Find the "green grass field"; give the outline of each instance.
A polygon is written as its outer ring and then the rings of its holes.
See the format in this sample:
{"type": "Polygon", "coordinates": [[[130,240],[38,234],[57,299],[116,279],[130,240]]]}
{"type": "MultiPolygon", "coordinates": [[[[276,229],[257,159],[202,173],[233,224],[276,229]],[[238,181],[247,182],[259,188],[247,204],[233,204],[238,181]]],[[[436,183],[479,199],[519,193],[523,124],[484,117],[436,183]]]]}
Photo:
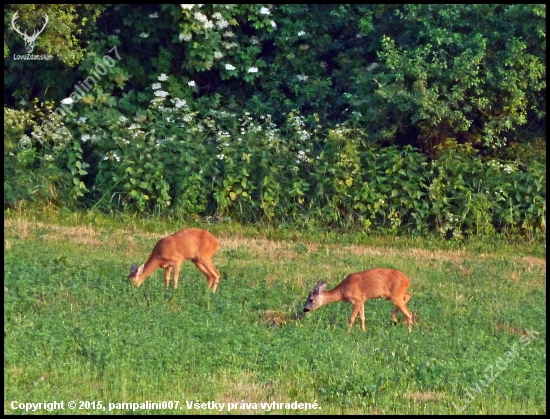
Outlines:
{"type": "MultiPolygon", "coordinates": [[[[212,261],[223,275],[216,295],[208,291],[205,278],[191,262],[183,263],[178,290],[165,289],[162,270],[158,270],[138,289],[126,280],[132,262],[144,263],[157,240],[186,226],[152,224],[148,230],[133,223],[127,227],[106,221],[44,221],[28,215],[5,217],[4,356],[4,413],[11,414],[25,413],[24,403],[65,402],[59,413],[127,413],[132,411],[119,403],[172,402],[159,411],[143,405],[135,413],[309,413],[422,414],[426,413],[511,414],[546,413],[546,260],[539,255],[507,247],[486,252],[469,248],[410,247],[379,238],[370,244],[346,243],[345,236],[333,243],[290,233],[284,241],[220,225],[207,226],[217,237],[221,246],[212,261]],[[366,333],[360,330],[358,317],[350,334],[346,331],[352,304],[334,302],[306,315],[301,311],[309,290],[322,278],[331,289],[350,273],[375,267],[396,268],[411,278],[409,308],[419,316],[410,335],[405,324],[391,325],[390,314],[395,307],[386,300],[372,300],[365,303],[366,333]],[[68,401],[78,402],[75,409],[68,408],[68,401]]],[[[34,405],[35,413],[47,413],[43,406],[34,405]]]]}

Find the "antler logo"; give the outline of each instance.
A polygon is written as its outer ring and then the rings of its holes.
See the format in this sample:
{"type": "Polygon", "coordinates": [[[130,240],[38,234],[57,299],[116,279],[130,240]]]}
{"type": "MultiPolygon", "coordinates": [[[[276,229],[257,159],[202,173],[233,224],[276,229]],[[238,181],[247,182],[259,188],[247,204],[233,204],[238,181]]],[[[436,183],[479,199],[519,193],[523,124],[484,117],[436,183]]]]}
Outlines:
{"type": "Polygon", "coordinates": [[[18,12],[15,12],[12,19],[11,24],[12,22],[12,28],[23,37],[25,44],[26,51],[30,54],[33,52],[35,42],[37,38],[44,30],[47,24],[49,19],[45,13],[45,21],[43,27],[39,31],[35,31],[32,36],[27,35],[26,30],[24,34],[16,27],[15,22],[18,16],[18,12]]]}

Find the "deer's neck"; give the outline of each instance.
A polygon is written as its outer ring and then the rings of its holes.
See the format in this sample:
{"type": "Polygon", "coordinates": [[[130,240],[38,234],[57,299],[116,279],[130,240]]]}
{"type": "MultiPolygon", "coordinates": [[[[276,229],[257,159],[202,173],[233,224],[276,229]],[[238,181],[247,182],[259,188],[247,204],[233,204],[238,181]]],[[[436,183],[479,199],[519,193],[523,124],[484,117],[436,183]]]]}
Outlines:
{"type": "Polygon", "coordinates": [[[158,268],[162,265],[158,259],[151,256],[144,265],[144,267],[139,279],[140,284],[158,268]]]}
{"type": "Polygon", "coordinates": [[[322,294],[322,297],[323,305],[329,303],[338,301],[342,301],[342,293],[339,287],[334,288],[334,289],[326,291],[322,294]]]}

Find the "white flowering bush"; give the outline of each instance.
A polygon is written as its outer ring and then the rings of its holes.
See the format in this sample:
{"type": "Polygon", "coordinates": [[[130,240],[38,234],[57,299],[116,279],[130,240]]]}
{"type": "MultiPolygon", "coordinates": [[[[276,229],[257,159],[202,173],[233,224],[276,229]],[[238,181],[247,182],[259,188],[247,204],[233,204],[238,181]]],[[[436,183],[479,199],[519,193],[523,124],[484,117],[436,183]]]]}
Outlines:
{"type": "MultiPolygon", "coordinates": [[[[344,124],[328,131],[324,138],[318,118],[306,118],[297,111],[288,114],[282,127],[276,125],[271,114],[255,116],[249,111],[238,113],[206,108],[193,96],[196,88],[188,79],[179,80],[167,74],[159,74],[151,84],[147,108],[123,115],[118,111],[82,105],[72,117],[57,119],[45,129],[38,122],[46,116],[5,109],[5,202],[13,204],[42,198],[42,202],[66,204],[75,199],[106,210],[119,207],[141,212],[171,213],[188,216],[221,214],[242,221],[286,222],[291,220],[303,226],[325,226],[355,228],[387,234],[427,234],[433,232],[458,241],[469,235],[490,235],[511,230],[530,235],[545,234],[546,188],[545,166],[536,162],[527,167],[512,161],[482,160],[460,145],[448,146],[439,159],[431,160],[413,148],[373,147],[362,129],[344,124]]],[[[121,100],[117,109],[127,108],[121,100]]]]}
{"type": "Polygon", "coordinates": [[[216,68],[220,70],[220,74],[223,79],[228,79],[232,77],[241,77],[248,82],[254,81],[260,74],[259,69],[266,66],[265,61],[257,57],[261,50],[259,39],[262,32],[271,33],[276,29],[270,16],[270,9],[265,6],[252,4],[248,5],[226,5],[222,4],[214,5],[200,5],[187,5],[181,8],[180,31],[178,37],[180,41],[185,43],[186,53],[189,58],[183,65],[192,72],[209,70],[216,68]],[[241,33],[237,34],[231,29],[249,25],[260,30],[257,35],[252,35],[253,42],[241,33]],[[190,44],[192,38],[195,42],[190,44]],[[235,53],[238,48],[239,54],[235,53]]]}

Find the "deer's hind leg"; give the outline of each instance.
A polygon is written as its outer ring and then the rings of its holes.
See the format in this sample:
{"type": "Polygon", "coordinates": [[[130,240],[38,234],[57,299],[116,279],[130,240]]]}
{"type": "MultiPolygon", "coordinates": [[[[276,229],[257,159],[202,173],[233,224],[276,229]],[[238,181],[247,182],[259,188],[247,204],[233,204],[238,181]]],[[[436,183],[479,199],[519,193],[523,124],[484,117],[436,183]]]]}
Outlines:
{"type": "MultiPolygon", "coordinates": [[[[396,324],[397,322],[397,317],[396,317],[399,311],[402,311],[398,308],[396,308],[391,314],[391,318],[393,323],[396,324]]],[[[405,300],[404,301],[405,306],[412,296],[413,295],[409,293],[405,293],[403,300],[405,300]]]]}
{"type": "Polygon", "coordinates": [[[208,288],[211,289],[215,293],[219,283],[220,274],[213,264],[212,264],[211,260],[205,257],[194,259],[193,263],[204,273],[207,278],[208,284],[208,288]]]}
{"type": "MultiPolygon", "coordinates": [[[[216,286],[215,281],[216,277],[202,262],[201,260],[197,259],[192,259],[192,261],[197,267],[206,277],[208,285],[208,289],[211,289],[213,285],[216,286]]],[[[215,292],[215,287],[214,290],[215,292]]]]}
{"type": "Polygon", "coordinates": [[[412,295],[407,292],[402,300],[396,298],[392,298],[392,301],[397,308],[392,314],[392,320],[396,319],[395,315],[397,314],[397,311],[401,311],[404,315],[407,321],[409,332],[411,332],[413,320],[412,312],[406,307],[406,301],[408,301],[412,295]]]}
{"type": "Polygon", "coordinates": [[[363,302],[360,306],[359,316],[360,316],[361,323],[361,327],[362,331],[365,331],[365,319],[364,308],[364,304],[363,302]]]}

